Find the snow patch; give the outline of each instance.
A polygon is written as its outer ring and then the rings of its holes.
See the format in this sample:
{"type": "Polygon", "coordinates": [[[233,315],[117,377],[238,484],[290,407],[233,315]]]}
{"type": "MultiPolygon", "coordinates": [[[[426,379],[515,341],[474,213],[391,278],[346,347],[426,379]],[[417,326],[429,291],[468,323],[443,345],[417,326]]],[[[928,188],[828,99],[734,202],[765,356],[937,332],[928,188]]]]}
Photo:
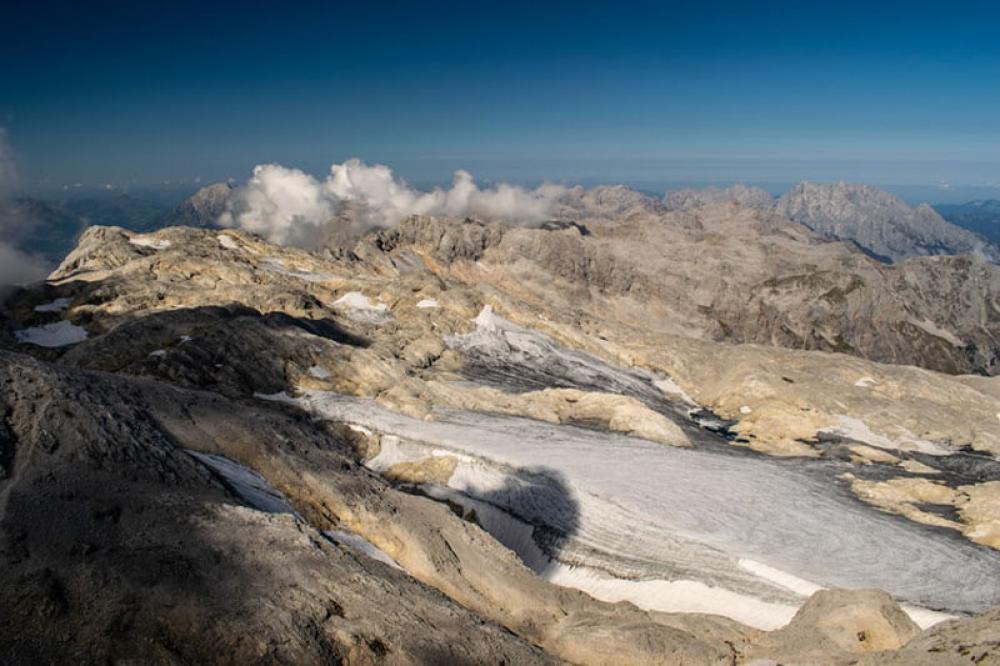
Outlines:
{"type": "Polygon", "coordinates": [[[949,450],[935,443],[917,438],[912,432],[897,426],[899,437],[895,439],[873,432],[868,425],[858,418],[845,415],[836,415],[838,426],[820,429],[819,433],[835,435],[848,438],[868,444],[877,448],[904,451],[915,451],[931,455],[940,456],[951,454],[949,450]]]}
{"type": "Polygon", "coordinates": [[[589,567],[571,567],[561,564],[556,564],[542,576],[555,584],[581,590],[598,599],[611,603],[629,601],[641,608],[652,611],[719,614],[762,630],[774,630],[786,625],[799,609],[795,605],[769,602],[744,594],[692,580],[630,580],[611,577],[589,567]]]}
{"type": "Polygon", "coordinates": [[[67,310],[71,303],[71,298],[58,298],[49,303],[40,305],[34,307],[34,311],[42,313],[47,312],[59,312],[67,310]]]}
{"type": "Polygon", "coordinates": [[[438,301],[434,298],[427,298],[420,301],[416,304],[416,308],[436,308],[440,307],[438,301]]]}
{"type": "Polygon", "coordinates": [[[739,409],[740,414],[746,415],[751,414],[753,410],[750,406],[746,405],[742,405],[739,409]]]}
{"type": "Polygon", "coordinates": [[[232,237],[226,234],[218,234],[217,239],[220,244],[223,248],[233,250],[237,250],[241,247],[239,243],[232,237]]]}
{"type": "Polygon", "coordinates": [[[219,475],[235,493],[252,507],[263,512],[295,514],[294,510],[282,493],[274,488],[261,476],[253,470],[224,456],[187,450],[187,453],[219,475]]]}
{"type": "Polygon", "coordinates": [[[150,352],[149,357],[154,357],[158,358],[165,357],[167,353],[165,349],[158,349],[150,352]]]}
{"type": "Polygon", "coordinates": [[[738,565],[745,570],[788,589],[793,592],[805,598],[824,588],[806,580],[759,562],[743,558],[738,560],[738,565]]]}
{"type": "Polygon", "coordinates": [[[676,397],[692,406],[698,406],[696,402],[671,378],[667,378],[657,380],[653,382],[654,386],[660,390],[666,395],[676,397]]]}
{"type": "Polygon", "coordinates": [[[388,309],[385,303],[374,303],[360,292],[353,291],[347,293],[334,302],[334,306],[339,306],[361,310],[370,310],[378,312],[384,312],[388,309]]]}
{"type": "Polygon", "coordinates": [[[877,383],[875,379],[869,376],[865,376],[857,380],[854,384],[854,386],[862,388],[867,388],[877,383]]]}
{"type": "Polygon", "coordinates": [[[357,552],[377,561],[381,562],[401,571],[405,571],[395,560],[382,550],[361,536],[355,533],[339,530],[329,530],[322,533],[335,542],[348,547],[357,552]]]}
{"type": "Polygon", "coordinates": [[[379,324],[392,319],[388,313],[388,306],[383,303],[373,303],[368,297],[357,291],[353,291],[345,294],[333,303],[334,307],[341,309],[349,319],[362,323],[379,324]]]}
{"type": "Polygon", "coordinates": [[[132,237],[129,241],[132,245],[150,248],[157,250],[164,250],[170,247],[172,243],[168,240],[149,237],[132,237]]]}
{"type": "Polygon", "coordinates": [[[935,625],[948,620],[956,619],[960,616],[945,613],[909,604],[901,604],[901,607],[923,631],[935,625]]]}
{"type": "Polygon", "coordinates": [[[487,303],[473,321],[479,331],[490,333],[504,328],[505,321],[494,313],[492,306],[487,303]]]}
{"type": "Polygon", "coordinates": [[[300,401],[290,395],[285,391],[281,391],[271,394],[266,394],[258,392],[253,393],[254,397],[263,400],[275,402],[279,402],[289,404],[299,405],[300,401]]]}
{"type": "Polygon", "coordinates": [[[67,321],[62,321],[54,323],[35,327],[31,327],[15,332],[16,339],[22,343],[28,343],[44,347],[60,347],[78,343],[86,339],[88,335],[86,330],[67,321]]]}
{"type": "Polygon", "coordinates": [[[323,380],[327,379],[331,376],[330,373],[320,366],[318,365],[312,365],[308,370],[309,375],[315,378],[323,380]]]}

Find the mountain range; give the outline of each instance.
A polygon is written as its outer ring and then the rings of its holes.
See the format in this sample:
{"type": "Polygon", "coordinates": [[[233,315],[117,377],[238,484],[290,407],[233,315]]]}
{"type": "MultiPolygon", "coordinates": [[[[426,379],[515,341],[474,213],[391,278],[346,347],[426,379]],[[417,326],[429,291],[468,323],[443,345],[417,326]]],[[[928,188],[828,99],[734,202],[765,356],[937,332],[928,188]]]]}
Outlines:
{"type": "MultiPolygon", "coordinates": [[[[825,185],[803,182],[776,199],[763,189],[739,184],[726,188],[683,189],[666,192],[661,205],[667,210],[689,210],[710,204],[727,202],[762,211],[772,211],[803,225],[827,239],[850,242],[882,262],[898,261],[912,256],[974,254],[994,263],[1000,258],[998,217],[1000,205],[997,201],[975,201],[967,204],[912,207],[896,197],[871,186],[841,183],[825,185]]],[[[66,255],[84,229],[93,224],[116,226],[142,232],[170,226],[213,227],[226,210],[234,190],[229,184],[219,183],[204,187],[172,209],[160,201],[120,193],[106,198],[92,196],[79,199],[47,200],[25,197],[15,200],[14,211],[26,221],[15,240],[20,249],[55,262],[66,255]]],[[[648,196],[620,186],[603,190],[649,204],[648,196]]],[[[344,220],[337,227],[355,229],[346,240],[355,240],[365,227],[344,220]]],[[[345,240],[342,231],[334,240],[342,245],[345,240]]]]}
{"type": "Polygon", "coordinates": [[[762,189],[736,185],[726,189],[682,190],[668,193],[664,200],[668,208],[686,210],[710,203],[728,202],[776,213],[805,226],[827,239],[851,242],[875,258],[885,262],[899,261],[914,256],[965,254],[973,254],[995,263],[1000,257],[1000,250],[991,239],[981,234],[978,228],[968,228],[956,218],[953,224],[927,203],[912,207],[897,197],[868,185],[843,183],[821,184],[802,182],[775,200],[762,189]]]}
{"type": "Polygon", "coordinates": [[[229,194],[218,186],[175,213],[192,224],[145,232],[90,226],[46,282],[5,291],[0,313],[0,600],[0,651],[22,662],[731,664],[740,663],[930,664],[997,661],[1000,608],[1000,267],[974,254],[943,254],[950,229],[862,187],[804,188],[776,205],[748,188],[656,198],[623,187],[567,188],[554,202],[547,221],[531,224],[457,216],[410,215],[393,225],[325,234],[316,248],[284,246],[211,220],[229,194]],[[870,205],[885,214],[866,224],[842,225],[836,212],[870,205]],[[876,240],[905,255],[891,263],[874,257],[876,240]]]}

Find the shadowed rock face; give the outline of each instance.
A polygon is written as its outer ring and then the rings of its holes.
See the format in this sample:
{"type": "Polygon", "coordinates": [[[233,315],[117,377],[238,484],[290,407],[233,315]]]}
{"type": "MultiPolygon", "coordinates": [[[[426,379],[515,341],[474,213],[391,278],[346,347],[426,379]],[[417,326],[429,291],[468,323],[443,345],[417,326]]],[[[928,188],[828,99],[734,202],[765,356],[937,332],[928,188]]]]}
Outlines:
{"type": "MultiPolygon", "coordinates": [[[[0,370],[6,419],[2,441],[6,456],[0,494],[0,552],[5,570],[0,586],[1,648],[11,664],[50,659],[92,663],[129,659],[175,663],[277,662],[282,663],[355,663],[368,659],[412,663],[550,663],[545,655],[399,571],[335,545],[300,518],[250,510],[184,447],[204,448],[206,433],[222,426],[212,412],[226,406],[212,398],[76,372],[63,372],[15,354],[1,353],[0,370]],[[193,434],[168,425],[173,411],[186,414],[193,434]]],[[[348,465],[343,442],[281,413],[266,414],[245,406],[245,436],[257,429],[259,439],[293,439],[300,451],[328,452],[316,467],[348,465]]],[[[241,444],[251,457],[260,444],[246,439],[241,444]]]]}
{"type": "MultiPolygon", "coordinates": [[[[6,655],[60,661],[443,663],[732,663],[744,658],[813,658],[848,664],[869,650],[896,649],[914,633],[887,597],[836,595],[811,602],[788,632],[766,634],[725,618],[606,603],[542,580],[495,537],[485,509],[526,513],[531,541],[560,555],[591,556],[572,536],[599,539],[615,530],[594,529],[572,467],[559,468],[559,454],[542,464],[514,464],[506,480],[488,488],[467,477],[464,487],[482,512],[426,488],[465,473],[469,462],[459,457],[386,463],[386,480],[359,463],[410,445],[434,449],[434,440],[399,442],[397,434],[305,411],[289,395],[366,397],[432,433],[458,411],[464,434],[478,425],[526,421],[551,442],[589,441],[626,450],[679,445],[666,456],[702,456],[705,448],[736,468],[762,451],[818,457],[817,466],[849,470],[874,483],[919,462],[951,486],[990,480],[992,467],[937,463],[965,446],[997,451],[1000,392],[993,379],[961,377],[868,361],[858,349],[846,355],[733,343],[750,320],[738,296],[767,293],[769,306],[794,312],[781,322],[851,332],[837,317],[819,318],[798,292],[842,293],[851,314],[883,313],[889,322],[924,313],[925,293],[963,269],[964,308],[980,307],[995,278],[989,267],[930,259],[921,273],[881,266],[846,246],[827,243],[787,220],[725,205],[676,214],[612,187],[578,209],[577,224],[533,229],[448,220],[413,219],[333,257],[270,245],[243,233],[176,228],[144,236],[108,228],[88,231],[47,285],[10,294],[1,331],[0,378],[4,416],[0,429],[0,625],[19,628],[0,637],[6,655]],[[266,485],[278,513],[262,511],[216,468],[188,451],[223,457],[266,485]],[[41,348],[18,342],[14,331],[58,321],[73,322],[90,336],[76,346],[41,348]],[[332,543],[323,533],[355,535],[405,570],[332,543]],[[762,283],[823,265],[822,281],[762,283]],[[817,436],[839,426],[889,453],[875,454],[836,434],[817,436]],[[856,309],[858,293],[879,295],[871,310],[856,309]],[[513,324],[482,315],[489,304],[513,324]],[[734,312],[728,334],[717,317],[734,312]],[[623,218],[596,215],[597,205],[623,218]]],[[[970,643],[990,653],[982,617],[958,623],[945,638],[916,637],[957,653],[970,643]]],[[[816,477],[809,483],[860,513],[873,510],[851,499],[849,487],[816,477]]],[[[932,541],[945,550],[951,538],[988,570],[994,552],[935,531],[932,541]]],[[[960,333],[929,315],[919,330],[943,341],[960,333]]],[[[912,355],[916,346],[872,314],[870,323],[912,355]]],[[[795,459],[766,462],[792,481],[805,472],[795,459]]],[[[648,502],[657,502],[656,483],[629,485],[648,502]]],[[[774,596],[801,604],[805,597],[788,589],[774,596]]],[[[919,541],[922,526],[898,527],[919,541]]],[[[698,556],[685,564],[708,576],[698,556]]],[[[884,525],[905,518],[879,514],[884,525]]]]}

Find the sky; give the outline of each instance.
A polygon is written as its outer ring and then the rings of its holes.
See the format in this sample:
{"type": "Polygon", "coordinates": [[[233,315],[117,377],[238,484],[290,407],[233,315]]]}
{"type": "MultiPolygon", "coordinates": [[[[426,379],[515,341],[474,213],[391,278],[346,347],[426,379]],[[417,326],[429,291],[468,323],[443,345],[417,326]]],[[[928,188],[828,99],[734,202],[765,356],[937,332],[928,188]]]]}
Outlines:
{"type": "Polygon", "coordinates": [[[388,165],[414,185],[447,182],[458,168],[487,181],[625,182],[653,190],[660,183],[789,183],[804,179],[976,188],[1000,188],[1000,4],[993,2],[665,2],[488,2],[163,3],[33,3],[6,2],[0,38],[0,122],[16,155],[22,188],[42,188],[76,184],[152,185],[246,179],[256,164],[277,163],[323,177],[331,165],[352,157],[388,165]]]}

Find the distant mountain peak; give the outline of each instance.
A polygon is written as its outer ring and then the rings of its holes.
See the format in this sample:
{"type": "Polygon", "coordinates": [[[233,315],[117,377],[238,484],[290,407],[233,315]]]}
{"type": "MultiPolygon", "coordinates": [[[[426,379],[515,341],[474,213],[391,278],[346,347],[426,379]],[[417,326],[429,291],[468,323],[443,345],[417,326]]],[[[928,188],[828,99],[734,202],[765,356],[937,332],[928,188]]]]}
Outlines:
{"type": "Polygon", "coordinates": [[[221,182],[208,185],[200,189],[165,216],[161,221],[161,226],[187,226],[203,228],[214,226],[220,215],[224,212],[233,188],[227,183],[221,182]]]}
{"type": "Polygon", "coordinates": [[[774,211],[830,239],[851,241],[870,253],[895,261],[914,256],[949,254],[974,254],[995,262],[1000,256],[998,248],[976,234],[948,222],[931,206],[924,204],[912,207],[893,195],[870,185],[841,182],[826,185],[803,181],[777,200],[774,211]]]}

